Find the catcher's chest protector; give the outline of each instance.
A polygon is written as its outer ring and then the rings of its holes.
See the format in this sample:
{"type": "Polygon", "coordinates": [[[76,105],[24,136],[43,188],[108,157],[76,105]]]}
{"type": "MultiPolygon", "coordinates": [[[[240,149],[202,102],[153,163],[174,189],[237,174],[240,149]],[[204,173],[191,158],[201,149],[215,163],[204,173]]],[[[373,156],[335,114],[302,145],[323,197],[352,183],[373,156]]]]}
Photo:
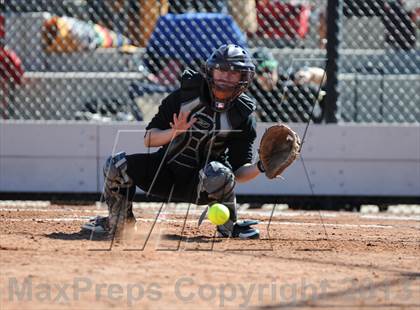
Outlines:
{"type": "Polygon", "coordinates": [[[208,105],[201,103],[199,97],[191,101],[181,104],[181,112],[191,111],[189,118],[196,118],[197,120],[187,132],[176,137],[168,147],[168,163],[175,163],[190,168],[199,168],[204,164],[206,160],[224,152],[226,148],[224,141],[232,128],[227,116],[227,112],[222,113],[213,111],[208,105]]]}

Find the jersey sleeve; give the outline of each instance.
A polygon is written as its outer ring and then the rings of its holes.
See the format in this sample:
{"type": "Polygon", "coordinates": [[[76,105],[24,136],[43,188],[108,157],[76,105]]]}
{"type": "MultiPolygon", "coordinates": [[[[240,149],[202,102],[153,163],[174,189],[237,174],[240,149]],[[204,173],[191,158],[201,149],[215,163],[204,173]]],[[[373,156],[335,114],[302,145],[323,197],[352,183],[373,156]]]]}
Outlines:
{"type": "Polygon", "coordinates": [[[178,95],[178,91],[175,91],[163,99],[158,111],[147,126],[145,130],[149,130],[155,128],[163,130],[170,128],[170,122],[172,122],[174,113],[178,114],[180,108],[180,104],[178,99],[177,101],[178,95]]]}
{"type": "Polygon", "coordinates": [[[234,172],[239,168],[245,164],[252,162],[253,158],[253,144],[256,138],[256,120],[254,114],[251,114],[246,121],[244,121],[238,129],[240,132],[233,133],[228,141],[227,145],[228,151],[227,149],[228,160],[234,172]]]}

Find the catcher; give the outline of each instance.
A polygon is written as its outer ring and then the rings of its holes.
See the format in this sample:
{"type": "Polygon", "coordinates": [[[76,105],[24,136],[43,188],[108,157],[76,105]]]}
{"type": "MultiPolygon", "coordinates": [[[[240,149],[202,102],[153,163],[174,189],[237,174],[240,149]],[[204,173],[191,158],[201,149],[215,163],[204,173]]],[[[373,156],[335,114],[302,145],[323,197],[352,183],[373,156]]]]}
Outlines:
{"type": "Polygon", "coordinates": [[[201,204],[223,203],[230,209],[230,219],[225,225],[216,226],[220,236],[247,239],[259,238],[259,230],[252,227],[258,221],[238,221],[234,188],[236,182],[248,182],[264,171],[269,179],[277,176],[297,157],[299,141],[296,134],[285,126],[275,126],[267,131],[263,138],[260,148],[260,161],[252,163],[253,155],[252,146],[256,136],[255,106],[252,100],[244,93],[252,81],[256,69],[248,52],[238,45],[221,45],[206,61],[202,74],[187,69],[182,75],[180,88],[169,95],[163,100],[158,112],[147,126],[144,142],[147,147],[161,147],[157,152],[127,155],[123,152],[108,158],[104,166],[105,182],[104,198],[108,206],[109,217],[97,217],[82,228],[93,231],[119,232],[125,226],[134,224],[135,220],[132,210],[132,202],[137,186],[149,194],[174,201],[180,201],[201,204]]]}

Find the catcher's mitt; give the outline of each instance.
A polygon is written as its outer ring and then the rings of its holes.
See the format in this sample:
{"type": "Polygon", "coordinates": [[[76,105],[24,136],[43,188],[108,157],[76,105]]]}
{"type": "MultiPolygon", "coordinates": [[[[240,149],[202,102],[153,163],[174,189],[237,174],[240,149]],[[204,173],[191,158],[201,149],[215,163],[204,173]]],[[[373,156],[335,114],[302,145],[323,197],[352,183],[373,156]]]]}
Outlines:
{"type": "Polygon", "coordinates": [[[266,130],[261,140],[259,150],[259,156],[266,174],[266,175],[270,180],[278,176],[296,159],[299,154],[300,148],[300,137],[292,129],[285,125],[281,124],[270,127],[266,130]]]}

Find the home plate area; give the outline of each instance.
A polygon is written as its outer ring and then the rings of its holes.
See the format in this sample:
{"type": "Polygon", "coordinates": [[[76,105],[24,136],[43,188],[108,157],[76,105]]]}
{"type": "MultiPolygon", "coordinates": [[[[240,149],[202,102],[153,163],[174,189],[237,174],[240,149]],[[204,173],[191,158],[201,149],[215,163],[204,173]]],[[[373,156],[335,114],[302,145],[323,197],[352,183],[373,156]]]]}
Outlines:
{"type": "Polygon", "coordinates": [[[137,219],[136,228],[126,232],[119,238],[81,232],[80,226],[95,215],[106,215],[106,206],[99,203],[87,205],[55,204],[45,201],[0,201],[0,293],[1,309],[80,309],[129,308],[153,309],[221,308],[336,308],[366,309],[379,307],[408,309],[419,307],[420,285],[420,221],[419,206],[404,206],[412,211],[376,213],[366,212],[299,211],[290,210],[284,205],[265,205],[260,209],[247,209],[242,205],[239,212],[240,219],[259,219],[260,240],[225,239],[217,237],[215,227],[207,220],[198,228],[197,221],[204,207],[186,204],[164,203],[134,203],[134,213],[137,219]]]}

